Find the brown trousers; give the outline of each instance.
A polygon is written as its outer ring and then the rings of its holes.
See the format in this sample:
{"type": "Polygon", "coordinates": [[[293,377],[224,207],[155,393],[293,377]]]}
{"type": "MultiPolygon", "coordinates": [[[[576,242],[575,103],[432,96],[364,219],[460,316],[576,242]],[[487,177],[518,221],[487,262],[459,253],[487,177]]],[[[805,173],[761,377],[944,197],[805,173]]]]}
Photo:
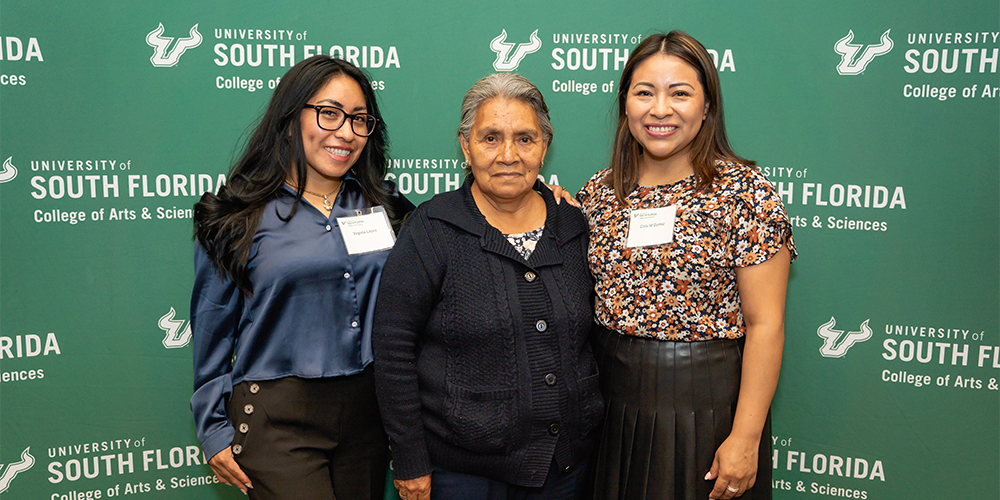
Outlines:
{"type": "Polygon", "coordinates": [[[245,382],[235,386],[227,410],[236,432],[233,442],[234,458],[254,484],[248,495],[252,500],[332,500],[382,500],[384,493],[388,446],[375,395],[373,370],[370,365],[361,374],[317,379],[285,378],[271,381],[245,382]]]}

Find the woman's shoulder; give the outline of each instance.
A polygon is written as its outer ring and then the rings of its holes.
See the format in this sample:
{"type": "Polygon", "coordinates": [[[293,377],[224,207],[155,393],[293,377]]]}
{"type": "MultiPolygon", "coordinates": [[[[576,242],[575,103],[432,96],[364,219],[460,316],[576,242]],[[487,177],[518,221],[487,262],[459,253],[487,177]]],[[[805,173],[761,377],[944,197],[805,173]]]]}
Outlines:
{"type": "Polygon", "coordinates": [[[734,162],[719,162],[718,166],[720,175],[717,181],[717,195],[721,199],[728,199],[734,201],[734,206],[741,205],[761,219],[786,218],[782,200],[774,185],[761,171],[758,167],[734,162]]]}
{"type": "Polygon", "coordinates": [[[605,179],[610,173],[610,167],[600,170],[591,176],[589,180],[584,185],[577,193],[577,199],[582,203],[587,203],[589,200],[603,192],[611,192],[611,188],[605,184],[605,179]]]}
{"type": "MultiPolygon", "coordinates": [[[[559,221],[559,226],[560,238],[564,241],[570,239],[580,233],[585,232],[589,229],[586,217],[581,207],[580,208],[564,201],[558,204],[553,203],[548,206],[554,206],[556,216],[559,221]]],[[[547,198],[552,197],[551,193],[543,196],[543,198],[547,198]]]]}
{"type": "Polygon", "coordinates": [[[602,187],[606,187],[604,183],[605,178],[610,174],[610,167],[608,167],[598,171],[590,177],[590,178],[581,189],[580,192],[593,193],[602,187]]]}
{"type": "Polygon", "coordinates": [[[735,196],[739,197],[749,194],[767,194],[774,193],[774,185],[761,171],[759,167],[732,161],[720,161],[716,163],[718,175],[714,183],[717,192],[723,196],[735,196]]]}
{"type": "Polygon", "coordinates": [[[466,204],[461,186],[459,189],[438,194],[418,205],[408,216],[405,225],[420,224],[427,230],[436,232],[441,230],[442,225],[457,225],[461,227],[468,226],[470,217],[466,212],[464,208],[466,204]]]}
{"type": "Polygon", "coordinates": [[[760,180],[767,182],[767,178],[763,175],[757,166],[734,161],[716,160],[716,167],[718,174],[717,180],[724,182],[756,182],[760,180]]]}
{"type": "Polygon", "coordinates": [[[457,189],[437,194],[432,197],[418,206],[418,210],[421,209],[426,213],[432,215],[442,215],[454,212],[457,209],[462,206],[464,197],[461,186],[457,189]]]}
{"type": "Polygon", "coordinates": [[[389,203],[392,205],[395,216],[399,218],[404,219],[412,213],[416,207],[410,200],[399,191],[397,184],[393,181],[386,179],[382,183],[383,188],[389,195],[389,203]]]}

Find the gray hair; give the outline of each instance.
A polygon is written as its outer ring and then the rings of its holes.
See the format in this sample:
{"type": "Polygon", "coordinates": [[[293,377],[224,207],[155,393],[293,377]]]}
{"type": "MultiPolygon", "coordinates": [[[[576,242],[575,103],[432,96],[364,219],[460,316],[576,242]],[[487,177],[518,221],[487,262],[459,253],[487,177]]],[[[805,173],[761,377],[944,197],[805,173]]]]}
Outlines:
{"type": "Polygon", "coordinates": [[[530,105],[534,111],[547,144],[551,144],[554,129],[551,123],[547,106],[539,89],[526,78],[516,73],[494,73],[483,78],[476,82],[466,94],[463,100],[461,110],[461,121],[457,133],[468,140],[478,111],[485,102],[497,97],[518,100],[530,105]]]}

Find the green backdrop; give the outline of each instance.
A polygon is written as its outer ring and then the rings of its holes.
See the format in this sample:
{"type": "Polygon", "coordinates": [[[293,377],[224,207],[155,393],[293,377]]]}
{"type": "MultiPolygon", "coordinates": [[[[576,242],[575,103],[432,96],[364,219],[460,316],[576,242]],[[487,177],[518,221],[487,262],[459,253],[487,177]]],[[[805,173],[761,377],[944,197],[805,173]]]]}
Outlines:
{"type": "Polygon", "coordinates": [[[192,280],[190,208],[201,192],[216,189],[278,78],[294,63],[313,53],[342,55],[367,68],[373,78],[391,135],[394,179],[416,203],[459,185],[461,156],[455,137],[461,98],[472,82],[496,69],[519,71],[540,86],[550,106],[556,134],[542,176],[573,191],[608,161],[614,87],[628,53],[643,36],[657,30],[684,29],[703,42],[718,59],[731,140],[738,153],[758,161],[785,201],[801,256],[791,269],[782,375],[773,407],[775,498],[996,498],[1000,489],[1000,157],[1000,6],[995,2],[805,2],[659,1],[603,2],[351,2],[74,2],[3,0],[0,9],[0,313],[0,496],[12,499],[82,500],[135,494],[150,499],[240,498],[237,490],[212,483],[196,440],[188,405],[191,389],[189,296],[192,280]],[[499,60],[490,43],[505,32],[511,54],[499,60]]]}

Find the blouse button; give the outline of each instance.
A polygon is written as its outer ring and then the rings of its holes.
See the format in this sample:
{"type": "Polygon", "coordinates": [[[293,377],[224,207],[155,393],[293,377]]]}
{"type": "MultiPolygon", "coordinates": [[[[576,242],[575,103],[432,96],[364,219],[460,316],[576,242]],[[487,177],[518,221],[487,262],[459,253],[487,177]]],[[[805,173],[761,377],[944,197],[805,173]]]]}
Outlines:
{"type": "Polygon", "coordinates": [[[352,321],[351,325],[352,327],[356,327],[358,326],[358,322],[356,321],[352,321]]]}
{"type": "Polygon", "coordinates": [[[543,320],[538,320],[535,325],[535,327],[538,332],[542,332],[546,331],[547,327],[547,323],[543,320]]]}
{"type": "Polygon", "coordinates": [[[239,426],[239,431],[244,434],[245,434],[249,431],[249,427],[247,423],[241,423],[239,426]]]}
{"type": "Polygon", "coordinates": [[[536,279],[537,275],[533,272],[529,271],[524,274],[524,279],[528,282],[532,282],[536,279]]]}
{"type": "Polygon", "coordinates": [[[260,389],[258,384],[254,383],[252,383],[249,388],[249,389],[252,394],[256,394],[258,393],[260,389]]]}
{"type": "Polygon", "coordinates": [[[252,404],[246,404],[244,408],[244,410],[245,414],[249,415],[253,413],[254,409],[254,408],[252,404]]]}
{"type": "Polygon", "coordinates": [[[325,230],[329,232],[330,231],[332,230],[332,226],[330,225],[326,225],[325,228],[325,230]]]}
{"type": "Polygon", "coordinates": [[[349,279],[350,278],[350,274],[349,272],[345,272],[343,276],[344,276],[345,279],[349,279]]]}

